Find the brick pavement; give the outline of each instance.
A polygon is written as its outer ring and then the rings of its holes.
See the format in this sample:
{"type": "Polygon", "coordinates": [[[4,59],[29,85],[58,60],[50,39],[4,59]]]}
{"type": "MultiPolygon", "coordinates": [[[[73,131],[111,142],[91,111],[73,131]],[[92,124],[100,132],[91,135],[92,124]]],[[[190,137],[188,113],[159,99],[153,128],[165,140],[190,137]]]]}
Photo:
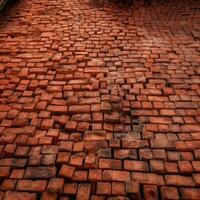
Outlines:
{"type": "Polygon", "coordinates": [[[200,42],[200,2],[191,0],[168,0],[164,1],[154,0],[153,5],[145,7],[136,0],[135,5],[105,0],[20,0],[3,11],[0,18],[0,199],[9,200],[53,200],[57,199],[66,200],[123,200],[142,199],[151,200],[200,199],[200,42]]]}

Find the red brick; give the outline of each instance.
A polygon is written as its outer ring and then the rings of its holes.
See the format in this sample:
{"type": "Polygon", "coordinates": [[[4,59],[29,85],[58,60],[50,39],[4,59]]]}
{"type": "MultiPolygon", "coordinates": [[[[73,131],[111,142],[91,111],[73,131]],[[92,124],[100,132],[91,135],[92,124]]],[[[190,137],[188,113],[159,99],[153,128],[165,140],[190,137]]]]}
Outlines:
{"type": "Polygon", "coordinates": [[[122,161],[118,160],[108,159],[100,159],[99,162],[99,168],[104,169],[120,169],[118,170],[122,169],[122,161]]]}
{"type": "Polygon", "coordinates": [[[153,149],[153,156],[155,159],[162,160],[166,160],[167,158],[167,157],[166,153],[164,149],[153,149]]]}
{"type": "Polygon", "coordinates": [[[47,189],[49,192],[57,193],[60,193],[61,194],[63,189],[64,183],[64,179],[62,178],[53,178],[51,179],[50,180],[48,184],[47,189]]]}
{"type": "Polygon", "coordinates": [[[47,136],[54,137],[56,137],[56,139],[59,135],[59,130],[57,129],[49,129],[47,133],[47,136]]]}
{"type": "Polygon", "coordinates": [[[103,175],[103,180],[112,181],[129,181],[130,179],[130,173],[126,171],[122,171],[110,170],[104,170],[103,175]]]}
{"type": "Polygon", "coordinates": [[[192,177],[183,176],[179,175],[165,175],[166,185],[177,186],[193,186],[195,185],[193,180],[192,177]]]}
{"type": "Polygon", "coordinates": [[[5,195],[4,199],[7,200],[17,200],[15,199],[24,200],[22,199],[31,200],[36,200],[36,193],[21,192],[13,191],[7,191],[5,194],[5,195]]]}
{"type": "Polygon", "coordinates": [[[23,177],[25,170],[23,169],[13,169],[12,174],[11,172],[10,178],[19,179],[23,178],[23,177]]]}
{"type": "Polygon", "coordinates": [[[48,166],[55,165],[56,157],[56,155],[43,155],[41,161],[41,165],[47,165],[48,166]]]}
{"type": "Polygon", "coordinates": [[[171,124],[172,122],[171,118],[167,117],[151,117],[149,118],[150,122],[150,123],[155,124],[153,123],[158,124],[171,124]]]}
{"type": "Polygon", "coordinates": [[[84,135],[84,138],[82,138],[86,141],[94,141],[105,140],[106,138],[106,132],[104,131],[86,131],[84,135]]]}
{"type": "Polygon", "coordinates": [[[114,150],[114,158],[117,159],[137,159],[137,151],[134,149],[120,149],[118,150],[114,150]]]}
{"type": "Polygon", "coordinates": [[[143,189],[144,191],[144,198],[150,200],[158,200],[159,196],[158,198],[158,191],[157,186],[153,185],[144,185],[143,189]]]}
{"type": "Polygon", "coordinates": [[[76,130],[77,124],[79,124],[75,121],[67,121],[66,124],[65,128],[68,130],[76,130]]]}
{"type": "Polygon", "coordinates": [[[76,142],[75,144],[74,142],[73,151],[74,152],[82,152],[84,148],[84,142],[76,142]]]}
{"type": "Polygon", "coordinates": [[[53,127],[54,120],[50,119],[45,119],[42,121],[41,128],[47,130],[48,130],[48,129],[53,127]]]}
{"type": "Polygon", "coordinates": [[[192,161],[192,165],[193,167],[195,172],[200,172],[200,161],[192,161]]]}
{"type": "Polygon", "coordinates": [[[195,132],[199,132],[200,128],[200,125],[195,125],[197,124],[188,125],[186,124],[181,126],[183,132],[190,132],[188,133],[195,132]]]}
{"type": "Polygon", "coordinates": [[[60,141],[59,150],[60,151],[70,151],[71,152],[73,148],[73,142],[71,141],[60,141]]]}
{"type": "Polygon", "coordinates": [[[164,165],[163,161],[153,160],[151,160],[150,163],[150,167],[152,172],[159,173],[164,173],[165,172],[164,167],[164,165]]]}
{"type": "Polygon", "coordinates": [[[22,134],[32,136],[34,135],[36,128],[33,126],[23,126],[25,127],[15,128],[6,128],[4,132],[4,134],[8,134],[12,135],[13,133],[17,135],[20,134],[22,134]]]}
{"type": "Polygon", "coordinates": [[[180,173],[185,174],[189,174],[193,172],[193,168],[190,162],[188,161],[178,161],[178,164],[180,173]]]}
{"type": "Polygon", "coordinates": [[[10,172],[10,167],[0,167],[0,179],[5,178],[7,178],[9,176],[10,172]]]}
{"type": "Polygon", "coordinates": [[[43,192],[41,196],[41,200],[57,200],[57,194],[56,193],[44,192],[43,192]]]}
{"type": "Polygon", "coordinates": [[[91,195],[90,200],[104,200],[105,199],[104,196],[95,195],[91,195]]]}
{"type": "Polygon", "coordinates": [[[89,200],[90,196],[91,189],[91,185],[86,183],[84,184],[80,184],[78,185],[77,198],[76,196],[77,200],[89,200]]]}
{"type": "Polygon", "coordinates": [[[180,191],[182,199],[186,200],[190,199],[191,200],[195,200],[199,199],[200,195],[200,189],[196,188],[181,188],[180,191]]]}
{"type": "Polygon", "coordinates": [[[96,193],[100,195],[111,195],[111,190],[112,188],[111,183],[107,182],[97,182],[97,189],[96,193]]]}
{"type": "Polygon", "coordinates": [[[59,175],[59,176],[67,178],[72,178],[72,176],[73,176],[75,171],[75,167],[72,167],[68,165],[64,164],[63,164],[60,170],[59,175]]]}
{"type": "Polygon", "coordinates": [[[107,148],[108,147],[108,143],[105,141],[86,141],[84,144],[85,149],[88,150],[94,150],[97,149],[95,150],[100,149],[107,148]]]}
{"type": "Polygon", "coordinates": [[[15,145],[11,144],[9,143],[11,143],[15,140],[16,136],[17,135],[13,135],[7,134],[9,135],[2,135],[0,138],[0,144],[7,144],[7,146],[11,146],[9,145],[13,146],[15,145]]]}
{"type": "Polygon", "coordinates": [[[80,181],[87,181],[88,173],[86,170],[76,170],[72,178],[72,181],[76,182],[78,181],[82,182],[80,181]]]}
{"type": "Polygon", "coordinates": [[[121,144],[119,139],[113,139],[109,140],[109,147],[111,148],[115,148],[113,149],[117,148],[120,148],[121,144]]]}
{"type": "Polygon", "coordinates": [[[165,185],[164,179],[163,176],[151,173],[145,173],[133,172],[132,175],[132,180],[135,181],[136,181],[143,184],[148,184],[161,185],[165,185]]]}
{"type": "Polygon", "coordinates": [[[153,155],[151,149],[139,149],[139,156],[141,160],[152,160],[153,159],[153,155]]]}
{"type": "Polygon", "coordinates": [[[151,142],[151,148],[159,148],[170,149],[174,149],[174,143],[173,145],[172,141],[169,140],[164,138],[159,138],[155,139],[152,139],[151,142]]]}
{"type": "Polygon", "coordinates": [[[102,170],[98,169],[90,169],[89,172],[88,180],[93,181],[103,180],[102,179],[103,175],[102,174],[102,170]]]}
{"type": "Polygon", "coordinates": [[[68,110],[68,106],[62,106],[56,105],[58,106],[54,105],[48,105],[47,107],[47,111],[49,111],[53,113],[64,114],[66,114],[68,110]]]}
{"type": "Polygon", "coordinates": [[[167,173],[178,173],[178,164],[175,162],[165,162],[165,169],[167,173]]]}
{"type": "Polygon", "coordinates": [[[0,166],[4,166],[15,167],[20,168],[25,167],[26,163],[27,160],[25,159],[9,158],[3,158],[5,159],[0,159],[0,166]]]}
{"type": "Polygon", "coordinates": [[[89,125],[91,125],[87,122],[78,122],[77,129],[77,131],[82,132],[89,130],[89,125]]]}
{"type": "Polygon", "coordinates": [[[60,164],[64,164],[68,163],[70,157],[70,153],[68,152],[59,152],[57,156],[57,158],[56,163],[60,164]]]}
{"type": "Polygon", "coordinates": [[[65,183],[63,193],[66,194],[76,194],[77,192],[77,183],[65,183]]]}
{"type": "Polygon", "coordinates": [[[14,190],[17,180],[15,179],[3,179],[3,181],[1,185],[0,186],[0,191],[5,191],[14,190]]]}
{"type": "Polygon", "coordinates": [[[125,195],[126,194],[126,190],[125,183],[123,182],[112,182],[112,194],[115,195],[125,195]]]}
{"type": "Polygon", "coordinates": [[[30,148],[31,147],[24,146],[20,146],[16,148],[18,149],[15,150],[15,156],[18,157],[24,157],[28,156],[28,155],[30,148]]]}
{"type": "Polygon", "coordinates": [[[25,173],[24,178],[38,179],[38,178],[42,179],[46,179],[50,178],[55,177],[56,173],[56,167],[52,167],[54,166],[50,167],[27,167],[25,173]]]}
{"type": "Polygon", "coordinates": [[[134,181],[130,181],[126,182],[126,193],[129,194],[134,198],[139,200],[142,199],[141,197],[139,183],[134,181]]]}
{"type": "Polygon", "coordinates": [[[16,189],[20,191],[25,191],[40,192],[45,191],[47,185],[47,181],[43,180],[34,180],[36,181],[28,180],[18,180],[17,184],[16,189]]]}
{"type": "Polygon", "coordinates": [[[85,156],[84,153],[75,153],[77,154],[73,154],[70,158],[70,165],[76,166],[77,167],[81,167],[83,165],[83,161],[85,156]]]}
{"type": "Polygon", "coordinates": [[[136,140],[132,139],[130,140],[123,140],[122,142],[122,146],[125,148],[143,148],[147,147],[148,149],[149,145],[147,140],[136,140]]]}
{"type": "Polygon", "coordinates": [[[88,105],[72,105],[74,106],[69,106],[69,112],[72,113],[89,113],[90,111],[90,106],[88,105]]]}
{"type": "Polygon", "coordinates": [[[147,162],[143,161],[139,161],[125,160],[124,163],[124,169],[128,171],[142,171],[140,172],[145,171],[143,172],[148,171],[149,171],[149,167],[147,162]]]}
{"type": "Polygon", "coordinates": [[[169,187],[163,186],[165,187],[161,187],[161,191],[162,199],[165,200],[178,200],[180,199],[179,194],[177,188],[173,187],[169,187]]]}
{"type": "Polygon", "coordinates": [[[45,110],[47,106],[47,101],[40,101],[36,103],[35,108],[37,110],[45,110]]]}

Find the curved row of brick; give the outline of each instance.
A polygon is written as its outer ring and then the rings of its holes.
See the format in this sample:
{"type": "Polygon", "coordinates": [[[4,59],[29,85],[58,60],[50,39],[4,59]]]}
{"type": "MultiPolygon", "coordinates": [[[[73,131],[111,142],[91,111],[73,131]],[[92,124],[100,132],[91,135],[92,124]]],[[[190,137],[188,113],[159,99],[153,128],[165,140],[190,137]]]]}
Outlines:
{"type": "Polygon", "coordinates": [[[57,200],[105,200],[160,200],[200,200],[200,47],[199,43],[200,37],[200,2],[193,0],[184,0],[152,1],[152,6],[143,6],[143,2],[135,1],[131,3],[110,1],[94,0],[20,0],[2,12],[0,18],[0,200],[57,200]]]}

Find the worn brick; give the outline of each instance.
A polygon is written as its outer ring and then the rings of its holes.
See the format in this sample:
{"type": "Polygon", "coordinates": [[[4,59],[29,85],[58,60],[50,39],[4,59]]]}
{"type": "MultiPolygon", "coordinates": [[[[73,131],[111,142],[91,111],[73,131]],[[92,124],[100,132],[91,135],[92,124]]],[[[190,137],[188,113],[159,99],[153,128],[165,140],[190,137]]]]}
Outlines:
{"type": "Polygon", "coordinates": [[[18,180],[16,187],[17,190],[22,191],[40,192],[45,191],[47,185],[47,181],[45,180],[34,180],[36,181],[28,180],[18,180]]]}
{"type": "Polygon", "coordinates": [[[163,199],[166,200],[178,200],[180,199],[178,191],[178,189],[174,187],[169,187],[163,186],[165,187],[161,187],[161,194],[163,199]]]}
{"type": "Polygon", "coordinates": [[[16,200],[16,198],[20,200],[26,199],[27,200],[36,200],[36,193],[23,192],[13,191],[7,191],[5,194],[5,195],[4,199],[7,200],[16,200]]]}
{"type": "Polygon", "coordinates": [[[126,171],[122,171],[110,170],[104,170],[103,175],[103,179],[109,181],[129,181],[130,179],[130,173],[126,171]]]}
{"type": "Polygon", "coordinates": [[[28,178],[35,179],[41,178],[46,179],[54,177],[56,174],[56,168],[52,166],[53,167],[27,167],[25,173],[24,178],[28,178]]]}
{"type": "Polygon", "coordinates": [[[59,175],[59,176],[68,178],[72,178],[72,176],[73,176],[75,171],[75,167],[72,167],[68,165],[64,164],[63,164],[60,170],[59,175]]]}
{"type": "Polygon", "coordinates": [[[89,200],[90,196],[91,189],[91,185],[89,184],[85,184],[87,183],[83,184],[79,184],[78,186],[77,197],[76,196],[77,200],[89,200]]]}
{"type": "Polygon", "coordinates": [[[111,190],[112,188],[111,183],[107,182],[97,182],[97,192],[96,193],[100,195],[110,195],[111,194],[111,190]]]}
{"type": "Polygon", "coordinates": [[[193,186],[195,185],[193,180],[192,177],[190,177],[179,175],[165,175],[166,184],[168,185],[175,186],[193,186]]]}
{"type": "Polygon", "coordinates": [[[50,179],[50,180],[48,184],[47,189],[49,192],[59,193],[62,193],[63,188],[64,184],[64,179],[62,178],[54,178],[50,179]]]}

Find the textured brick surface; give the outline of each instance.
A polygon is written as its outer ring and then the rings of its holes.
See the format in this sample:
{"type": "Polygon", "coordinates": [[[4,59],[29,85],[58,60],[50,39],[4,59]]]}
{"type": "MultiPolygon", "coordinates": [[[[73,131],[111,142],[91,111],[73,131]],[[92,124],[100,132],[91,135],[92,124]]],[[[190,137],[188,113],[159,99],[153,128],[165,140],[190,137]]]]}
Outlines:
{"type": "Polygon", "coordinates": [[[133,200],[157,200],[200,199],[200,53],[200,0],[168,0],[164,1],[152,0],[152,5],[144,5],[143,0],[126,1],[102,0],[21,0],[13,2],[0,13],[0,199],[11,200],[59,199],[64,200],[133,200]]]}

